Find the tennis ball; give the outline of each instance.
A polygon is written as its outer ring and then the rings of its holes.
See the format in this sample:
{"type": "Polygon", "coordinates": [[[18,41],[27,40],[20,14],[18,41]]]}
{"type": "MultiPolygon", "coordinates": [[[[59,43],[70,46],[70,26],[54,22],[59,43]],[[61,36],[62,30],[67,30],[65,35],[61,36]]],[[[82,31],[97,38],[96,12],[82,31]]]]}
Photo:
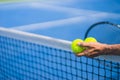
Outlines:
{"type": "Polygon", "coordinates": [[[97,42],[97,40],[93,37],[89,37],[85,39],[84,42],[97,42]]]}
{"type": "Polygon", "coordinates": [[[75,54],[80,53],[85,50],[84,49],[84,48],[78,45],[79,42],[83,42],[84,41],[80,39],[76,39],[72,42],[71,47],[72,50],[75,54]]]}

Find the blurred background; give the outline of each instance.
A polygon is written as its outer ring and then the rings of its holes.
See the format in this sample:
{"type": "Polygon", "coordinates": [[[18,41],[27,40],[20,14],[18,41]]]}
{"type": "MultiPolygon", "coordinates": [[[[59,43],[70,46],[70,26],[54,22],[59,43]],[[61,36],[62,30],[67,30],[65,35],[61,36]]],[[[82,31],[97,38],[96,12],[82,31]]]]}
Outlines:
{"type": "MultiPolygon", "coordinates": [[[[4,27],[5,28],[18,30],[32,33],[51,37],[70,41],[77,39],[77,38],[84,39],[86,31],[87,31],[92,24],[103,21],[108,21],[116,24],[120,24],[120,0],[0,0],[0,27],[4,27]]],[[[0,74],[1,72],[0,79],[3,80],[15,80],[32,79],[30,78],[35,79],[37,80],[43,78],[42,80],[47,80],[45,79],[52,80],[61,80],[65,77],[68,80],[72,80],[70,79],[77,80],[89,80],[87,79],[94,80],[118,80],[120,76],[120,71],[119,64],[103,60],[100,60],[83,57],[76,57],[73,53],[62,50],[56,49],[58,48],[53,48],[47,47],[47,45],[44,46],[40,45],[40,46],[33,43],[26,42],[12,38],[9,42],[9,38],[5,37],[1,37],[0,50],[3,54],[0,54],[0,68],[0,74]],[[101,66],[101,62],[103,62],[102,64],[101,66]],[[54,51],[57,50],[59,51],[54,51]]],[[[120,43],[120,29],[117,28],[109,25],[102,25],[99,27],[94,28],[90,33],[90,37],[91,36],[96,38],[98,42],[108,43],[111,44],[120,43]]],[[[119,57],[114,57],[112,58],[110,57],[107,58],[115,60],[119,59],[119,57]]],[[[107,59],[106,56],[105,59],[107,59]]]]}
{"type": "Polygon", "coordinates": [[[120,6],[120,1],[118,0],[76,0],[0,0],[0,26],[4,27],[9,28],[20,30],[33,33],[40,34],[57,38],[68,40],[73,40],[76,38],[81,38],[83,39],[85,32],[89,27],[91,25],[97,22],[104,21],[108,21],[119,24],[120,18],[120,9],[119,4],[120,6]]]}

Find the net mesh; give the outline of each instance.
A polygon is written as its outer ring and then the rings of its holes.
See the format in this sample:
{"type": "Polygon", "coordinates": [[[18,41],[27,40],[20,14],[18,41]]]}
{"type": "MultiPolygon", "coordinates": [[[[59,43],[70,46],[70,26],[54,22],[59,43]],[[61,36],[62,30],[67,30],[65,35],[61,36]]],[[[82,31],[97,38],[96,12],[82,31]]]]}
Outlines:
{"type": "MultiPolygon", "coordinates": [[[[94,59],[83,57],[77,57],[70,51],[63,49],[52,47],[46,46],[48,45],[39,44],[32,42],[27,41],[18,39],[16,38],[0,35],[0,79],[3,80],[120,80],[120,65],[118,62],[106,61],[107,60],[94,59]]],[[[8,35],[10,34],[11,36],[10,32],[8,35]]]]}

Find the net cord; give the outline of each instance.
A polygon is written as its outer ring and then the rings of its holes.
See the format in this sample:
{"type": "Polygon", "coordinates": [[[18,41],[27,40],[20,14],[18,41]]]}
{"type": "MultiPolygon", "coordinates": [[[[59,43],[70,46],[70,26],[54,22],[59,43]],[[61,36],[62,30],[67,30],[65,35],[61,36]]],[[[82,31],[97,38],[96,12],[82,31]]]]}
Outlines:
{"type": "MultiPolygon", "coordinates": [[[[0,27],[0,36],[3,36],[11,38],[20,40],[29,42],[37,44],[44,45],[46,46],[55,48],[63,50],[72,52],[71,49],[71,43],[73,42],[70,41],[59,39],[54,38],[41,35],[39,35],[31,33],[21,31],[10,29],[8,29],[0,27]]],[[[120,62],[120,57],[119,56],[115,56],[111,55],[113,56],[106,55],[102,55],[102,56],[95,57],[98,58],[108,60],[116,62],[120,62]]]]}
{"type": "Polygon", "coordinates": [[[50,47],[56,48],[64,50],[71,51],[71,46],[70,48],[71,42],[69,41],[63,40],[54,38],[41,35],[39,35],[31,33],[20,31],[11,29],[1,28],[0,29],[0,35],[3,36],[12,38],[20,40],[29,42],[37,44],[44,45],[50,47]]]}

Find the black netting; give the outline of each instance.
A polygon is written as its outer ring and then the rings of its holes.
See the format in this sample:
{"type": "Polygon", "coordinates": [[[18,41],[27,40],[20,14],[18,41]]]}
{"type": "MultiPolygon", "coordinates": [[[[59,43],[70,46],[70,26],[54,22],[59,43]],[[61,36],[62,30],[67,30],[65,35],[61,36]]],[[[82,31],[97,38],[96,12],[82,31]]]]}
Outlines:
{"type": "Polygon", "coordinates": [[[71,52],[46,46],[32,43],[19,40],[2,36],[0,36],[0,79],[3,80],[120,80],[120,64],[118,63],[113,62],[109,61],[94,59],[83,57],[77,57],[71,52]]]}

